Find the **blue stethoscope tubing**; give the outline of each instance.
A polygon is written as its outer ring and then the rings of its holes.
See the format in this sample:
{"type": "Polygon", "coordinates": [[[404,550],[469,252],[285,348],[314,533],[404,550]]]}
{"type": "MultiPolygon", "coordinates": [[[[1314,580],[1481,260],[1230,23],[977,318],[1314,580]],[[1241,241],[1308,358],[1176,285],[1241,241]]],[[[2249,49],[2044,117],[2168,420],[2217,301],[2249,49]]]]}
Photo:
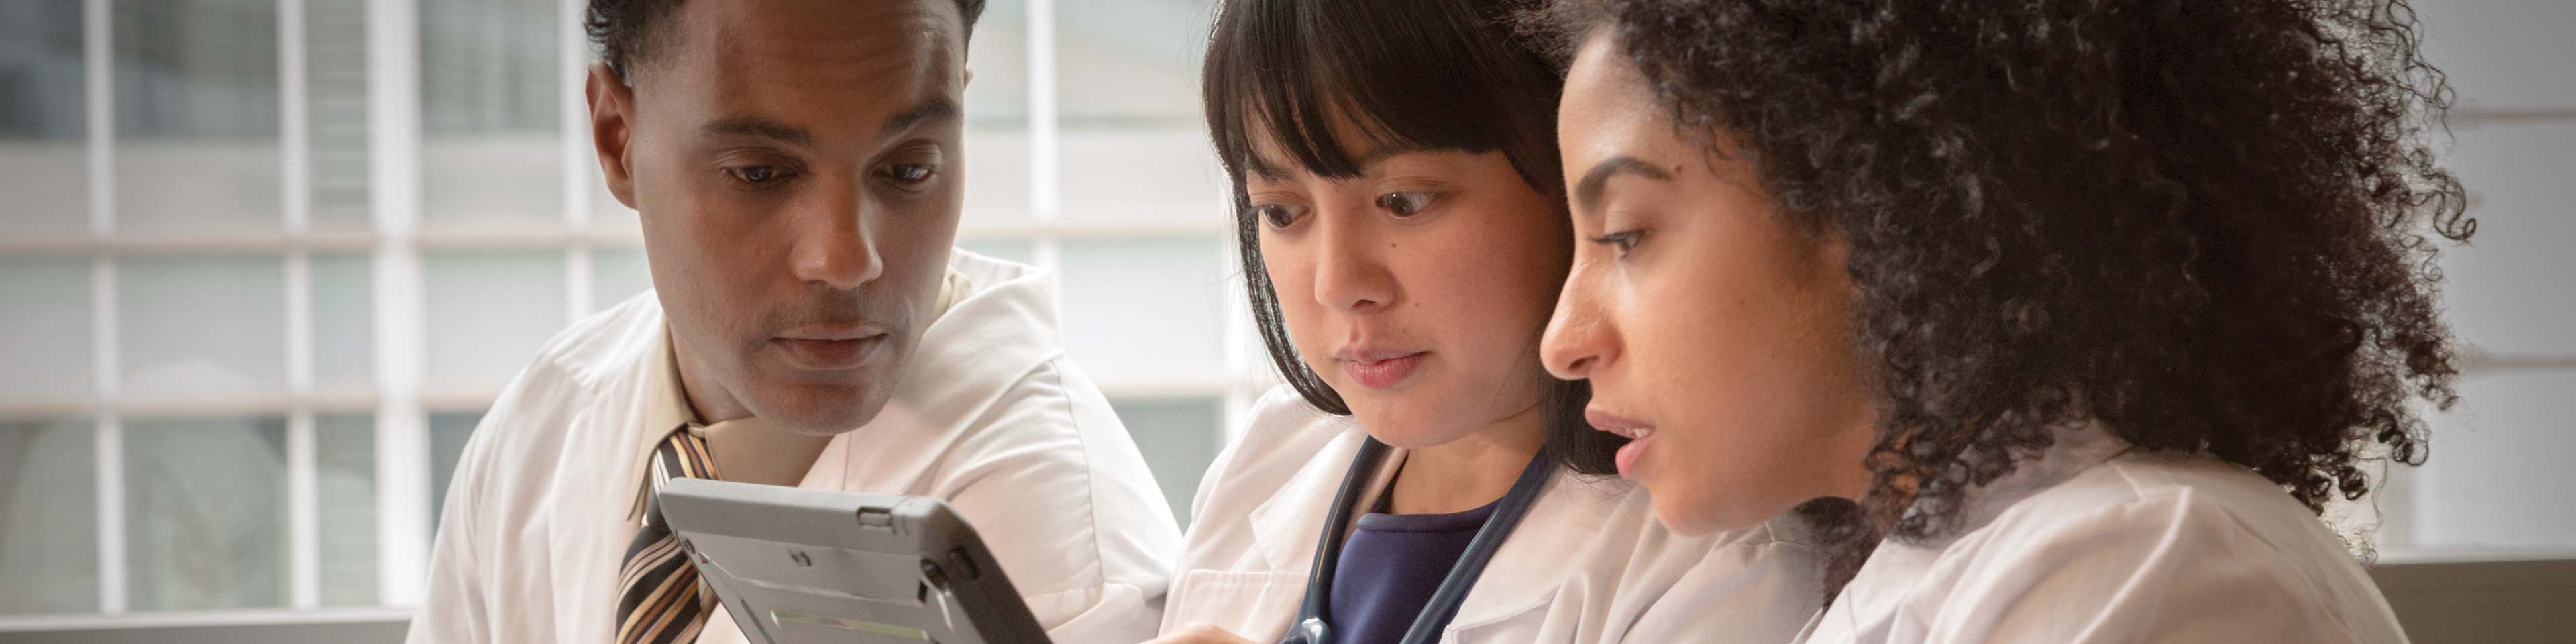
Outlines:
{"type": "MultiPolygon", "coordinates": [[[[1495,552],[1527,512],[1556,468],[1543,455],[1533,458],[1473,538],[1400,642],[1404,644],[1427,644],[1436,641],[1495,552]]],[[[1352,462],[1323,528],[1303,604],[1280,644],[1331,644],[1335,641],[1326,614],[1332,577],[1353,513],[1390,448],[1372,437],[1365,440],[1352,462]]]]}

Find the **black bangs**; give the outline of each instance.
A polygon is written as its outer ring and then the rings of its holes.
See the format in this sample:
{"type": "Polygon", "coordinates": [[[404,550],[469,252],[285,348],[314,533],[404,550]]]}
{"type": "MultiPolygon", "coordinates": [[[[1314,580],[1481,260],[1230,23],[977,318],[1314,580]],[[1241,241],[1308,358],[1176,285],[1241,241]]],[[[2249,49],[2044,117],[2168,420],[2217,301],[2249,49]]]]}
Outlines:
{"type": "Polygon", "coordinates": [[[1218,11],[1202,73],[1205,110],[1216,152],[1237,185],[1248,174],[1273,174],[1290,169],[1266,165],[1287,162],[1324,178],[1349,178],[1362,172],[1352,149],[1501,151],[1533,189],[1551,195],[1562,189],[1553,133],[1562,77],[1534,43],[1523,42],[1513,27],[1515,16],[1536,3],[1511,0],[1227,0],[1218,11]],[[1270,136],[1287,158],[1264,159],[1253,153],[1257,136],[1270,136]],[[1365,139],[1348,142],[1335,135],[1336,125],[1345,121],[1365,139]]]}
{"type": "MultiPolygon", "coordinates": [[[[1255,326],[1277,373],[1311,405],[1330,414],[1348,415],[1348,405],[1295,351],[1260,251],[1259,226],[1248,205],[1247,178],[1299,169],[1332,180],[1357,177],[1363,170],[1359,153],[1424,150],[1502,153],[1529,187],[1544,195],[1562,191],[1562,172],[1554,135],[1562,77],[1543,44],[1517,27],[1539,0],[1223,0],[1213,28],[1203,70],[1203,93],[1212,142],[1230,179],[1237,251],[1255,326]],[[1279,158],[1262,158],[1253,151],[1264,136],[1277,144],[1279,158]]],[[[1614,473],[1613,455],[1625,439],[1589,429],[1582,416],[1590,394],[1586,383],[1548,380],[1540,404],[1548,438],[1541,455],[1587,474],[1614,473]]]]}

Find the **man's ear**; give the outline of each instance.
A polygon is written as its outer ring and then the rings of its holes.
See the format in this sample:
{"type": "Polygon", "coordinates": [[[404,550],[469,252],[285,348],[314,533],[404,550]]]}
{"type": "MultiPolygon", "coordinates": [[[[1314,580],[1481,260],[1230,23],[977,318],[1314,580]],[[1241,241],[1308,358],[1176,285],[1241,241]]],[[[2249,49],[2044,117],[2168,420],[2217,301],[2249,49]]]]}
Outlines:
{"type": "Polygon", "coordinates": [[[606,186],[619,202],[629,208],[635,208],[630,151],[631,121],[633,114],[633,92],[605,62],[594,62],[589,69],[585,92],[589,106],[593,142],[606,186]]]}

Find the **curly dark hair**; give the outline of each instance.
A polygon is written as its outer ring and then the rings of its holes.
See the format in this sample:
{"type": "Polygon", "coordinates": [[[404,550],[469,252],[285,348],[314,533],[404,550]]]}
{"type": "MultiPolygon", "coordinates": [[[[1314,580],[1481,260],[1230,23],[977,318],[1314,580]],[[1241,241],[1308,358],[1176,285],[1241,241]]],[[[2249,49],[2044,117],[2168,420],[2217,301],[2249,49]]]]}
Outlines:
{"type": "Polygon", "coordinates": [[[2453,97],[2443,74],[2420,60],[2417,17],[2404,1],[2256,0],[1807,1],[1803,0],[1559,0],[1533,21],[1568,46],[1599,35],[1642,74],[1685,136],[1717,155],[1717,134],[1743,147],[1778,206],[1803,228],[1847,243],[1856,335],[1879,405],[1877,440],[1864,462],[1875,478],[1859,504],[1814,501],[1801,509],[1840,518],[1829,530],[1828,588],[1839,589],[1881,538],[1926,539],[1958,529],[1964,492],[2008,473],[2070,426],[2097,423],[2138,449],[2203,453],[2264,475],[2317,512],[2333,497],[2359,499],[2373,484],[2363,468],[2383,459],[2416,466],[2425,459],[2425,424],[2411,404],[2419,398],[2445,410],[2456,402],[2453,340],[2438,313],[2434,234],[2464,242],[2475,230],[2461,186],[2427,147],[2453,97]]]}
{"type": "MultiPolygon", "coordinates": [[[[665,45],[668,35],[661,25],[680,4],[682,0],[588,0],[583,27],[601,59],[623,81],[630,84],[635,81],[630,72],[632,66],[649,60],[657,48],[665,45]]],[[[963,25],[962,39],[971,41],[971,33],[985,6],[985,0],[955,0],[963,25]]]]}

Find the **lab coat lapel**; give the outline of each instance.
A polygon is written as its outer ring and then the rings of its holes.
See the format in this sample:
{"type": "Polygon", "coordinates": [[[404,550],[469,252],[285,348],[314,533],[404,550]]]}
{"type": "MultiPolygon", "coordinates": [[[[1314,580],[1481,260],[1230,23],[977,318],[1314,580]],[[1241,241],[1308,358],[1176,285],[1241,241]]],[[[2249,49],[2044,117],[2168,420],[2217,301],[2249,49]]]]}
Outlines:
{"type": "MultiPolygon", "coordinates": [[[[1573,571],[1562,558],[1563,553],[1577,551],[1599,535],[1595,526],[1569,524],[1548,517],[1597,516],[1602,512],[1590,506],[1615,502],[1614,495],[1579,477],[1560,471],[1550,480],[1521,523],[1496,552],[1451,622],[1453,627],[1465,627],[1515,616],[1552,599],[1573,571]]],[[[1252,510],[1250,518],[1257,549],[1271,570],[1306,574],[1312,566],[1318,539],[1348,466],[1366,436],[1354,423],[1307,462],[1277,494],[1252,510]]],[[[1403,459],[1404,449],[1390,449],[1362,498],[1373,499],[1390,483],[1403,459]]]]}
{"type": "Polygon", "coordinates": [[[1452,628],[1467,628],[1519,615],[1553,599],[1566,580],[1577,570],[1565,560],[1564,553],[1585,551],[1602,534],[1597,526],[1564,521],[1563,517],[1599,517],[1605,512],[1592,506],[1614,503],[1617,498],[1576,474],[1560,470],[1550,479],[1515,530],[1505,539],[1450,622],[1452,628]]]}
{"type": "MultiPolygon", "coordinates": [[[[1351,461],[1368,436],[1352,422],[1345,431],[1332,439],[1283,486],[1278,493],[1252,510],[1250,516],[1255,547],[1271,570],[1307,574],[1311,568],[1323,525],[1336,499],[1351,461]]],[[[1403,457],[1404,449],[1389,449],[1362,498],[1374,499],[1390,481],[1403,457]]]]}

